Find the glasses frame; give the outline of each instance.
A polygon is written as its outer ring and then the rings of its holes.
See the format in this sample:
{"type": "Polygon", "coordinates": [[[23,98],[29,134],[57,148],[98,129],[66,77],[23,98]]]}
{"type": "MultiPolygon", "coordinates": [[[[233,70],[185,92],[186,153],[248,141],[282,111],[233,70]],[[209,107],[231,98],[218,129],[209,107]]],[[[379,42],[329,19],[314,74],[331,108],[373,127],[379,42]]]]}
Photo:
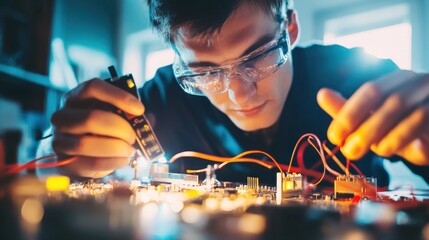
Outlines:
{"type": "MultiPolygon", "coordinates": [[[[185,92],[192,95],[202,96],[207,95],[203,93],[201,94],[193,92],[190,92],[187,88],[182,82],[181,78],[188,77],[207,76],[221,72],[225,72],[224,73],[228,79],[233,75],[230,72],[235,69],[242,64],[251,60],[253,60],[269,52],[282,47],[283,53],[284,61],[278,66],[276,70],[269,74],[270,75],[277,71],[279,67],[285,63],[288,59],[288,55],[290,46],[288,34],[284,29],[280,28],[280,31],[274,36],[272,40],[259,47],[250,53],[235,60],[228,64],[216,67],[199,67],[191,68],[185,65],[178,55],[176,54],[174,59],[173,66],[173,71],[175,76],[178,83],[185,92]]],[[[213,94],[220,94],[226,91],[229,87],[224,87],[226,88],[222,91],[213,94]]],[[[257,82],[262,79],[258,79],[256,80],[249,80],[249,82],[257,82]]],[[[210,84],[209,82],[204,84],[210,84]]]]}

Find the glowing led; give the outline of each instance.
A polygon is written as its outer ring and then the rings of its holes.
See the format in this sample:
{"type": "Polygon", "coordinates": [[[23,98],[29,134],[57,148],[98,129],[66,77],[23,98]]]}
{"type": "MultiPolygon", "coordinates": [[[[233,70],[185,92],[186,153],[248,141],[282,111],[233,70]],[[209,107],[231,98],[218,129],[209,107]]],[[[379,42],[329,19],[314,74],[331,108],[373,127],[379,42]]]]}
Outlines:
{"type": "Polygon", "coordinates": [[[161,163],[167,163],[167,158],[166,160],[165,156],[161,156],[163,157],[159,158],[158,162],[161,163]]]}
{"type": "Polygon", "coordinates": [[[255,202],[257,206],[258,205],[262,205],[265,204],[266,200],[266,197],[257,197],[255,202]]]}
{"type": "Polygon", "coordinates": [[[51,176],[46,179],[46,183],[45,183],[47,191],[63,191],[68,190],[70,183],[70,178],[66,176],[51,176]]]}
{"type": "Polygon", "coordinates": [[[44,209],[42,204],[39,200],[35,199],[26,199],[23,204],[21,210],[21,214],[23,219],[27,222],[31,224],[39,224],[42,219],[44,215],[44,209]]]}
{"type": "Polygon", "coordinates": [[[135,85],[132,79],[127,79],[127,81],[126,81],[129,88],[133,88],[135,85]]]}
{"type": "Polygon", "coordinates": [[[216,199],[212,198],[207,198],[204,202],[205,207],[208,209],[213,210],[217,209],[218,205],[218,201],[216,199]]]}
{"type": "Polygon", "coordinates": [[[258,234],[262,233],[265,229],[266,222],[264,217],[260,215],[256,214],[245,214],[239,219],[238,226],[239,230],[242,232],[252,234],[258,234]]]}
{"type": "Polygon", "coordinates": [[[230,211],[234,209],[235,207],[234,202],[227,198],[223,198],[220,204],[220,208],[225,211],[230,211]]]}
{"type": "Polygon", "coordinates": [[[196,198],[202,195],[202,192],[198,190],[194,189],[186,189],[184,192],[185,196],[188,198],[196,198]]]}
{"type": "Polygon", "coordinates": [[[196,207],[194,206],[189,206],[185,208],[182,210],[181,215],[182,220],[186,223],[193,224],[198,222],[202,217],[200,210],[196,207]]]}
{"type": "Polygon", "coordinates": [[[140,218],[143,224],[144,223],[152,222],[156,217],[159,212],[159,208],[157,204],[155,203],[147,203],[149,204],[145,204],[140,210],[140,218]]]}
{"type": "Polygon", "coordinates": [[[176,213],[180,212],[183,208],[184,206],[183,202],[179,201],[175,202],[172,202],[169,204],[170,210],[176,213]]]}

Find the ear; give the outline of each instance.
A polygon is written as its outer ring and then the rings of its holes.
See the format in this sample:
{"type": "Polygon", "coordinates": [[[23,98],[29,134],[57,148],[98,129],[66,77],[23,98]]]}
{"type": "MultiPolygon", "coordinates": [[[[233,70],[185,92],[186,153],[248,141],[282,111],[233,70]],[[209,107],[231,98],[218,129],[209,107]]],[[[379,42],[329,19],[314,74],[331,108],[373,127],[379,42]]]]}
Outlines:
{"type": "Polygon", "coordinates": [[[292,48],[294,48],[297,43],[298,43],[300,31],[300,25],[299,27],[298,17],[296,11],[294,11],[292,10],[290,14],[288,25],[288,30],[290,38],[290,43],[292,48]]]}

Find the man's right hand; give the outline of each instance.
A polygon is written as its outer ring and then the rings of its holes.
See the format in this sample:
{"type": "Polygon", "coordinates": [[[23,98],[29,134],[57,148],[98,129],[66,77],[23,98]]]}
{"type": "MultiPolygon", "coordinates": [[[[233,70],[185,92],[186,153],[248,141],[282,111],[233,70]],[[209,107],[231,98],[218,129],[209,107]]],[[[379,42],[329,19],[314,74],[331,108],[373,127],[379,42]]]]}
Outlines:
{"type": "Polygon", "coordinates": [[[62,107],[54,113],[51,119],[53,126],[53,135],[52,148],[59,158],[59,160],[68,158],[72,156],[76,156],[77,160],[61,168],[62,172],[71,175],[96,178],[105,176],[114,170],[122,167],[128,164],[129,158],[136,150],[131,146],[135,140],[135,133],[128,121],[116,114],[107,110],[102,110],[106,103],[114,106],[132,115],[141,115],[144,111],[144,106],[136,97],[119,88],[99,79],[92,79],[79,85],[65,94],[62,101],[62,107]]]}

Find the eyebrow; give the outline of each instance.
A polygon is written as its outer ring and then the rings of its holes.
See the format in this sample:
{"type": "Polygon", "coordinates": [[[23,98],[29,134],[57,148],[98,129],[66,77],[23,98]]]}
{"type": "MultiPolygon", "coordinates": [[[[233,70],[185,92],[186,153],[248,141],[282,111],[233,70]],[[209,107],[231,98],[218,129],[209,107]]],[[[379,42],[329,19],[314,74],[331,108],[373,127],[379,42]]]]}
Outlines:
{"type": "MultiPolygon", "coordinates": [[[[240,56],[241,57],[245,56],[245,55],[249,54],[258,48],[271,41],[275,37],[276,33],[269,33],[262,36],[254,43],[245,50],[240,56]]],[[[187,66],[192,68],[201,67],[216,67],[220,65],[209,61],[195,61],[187,64],[187,66]]]]}

